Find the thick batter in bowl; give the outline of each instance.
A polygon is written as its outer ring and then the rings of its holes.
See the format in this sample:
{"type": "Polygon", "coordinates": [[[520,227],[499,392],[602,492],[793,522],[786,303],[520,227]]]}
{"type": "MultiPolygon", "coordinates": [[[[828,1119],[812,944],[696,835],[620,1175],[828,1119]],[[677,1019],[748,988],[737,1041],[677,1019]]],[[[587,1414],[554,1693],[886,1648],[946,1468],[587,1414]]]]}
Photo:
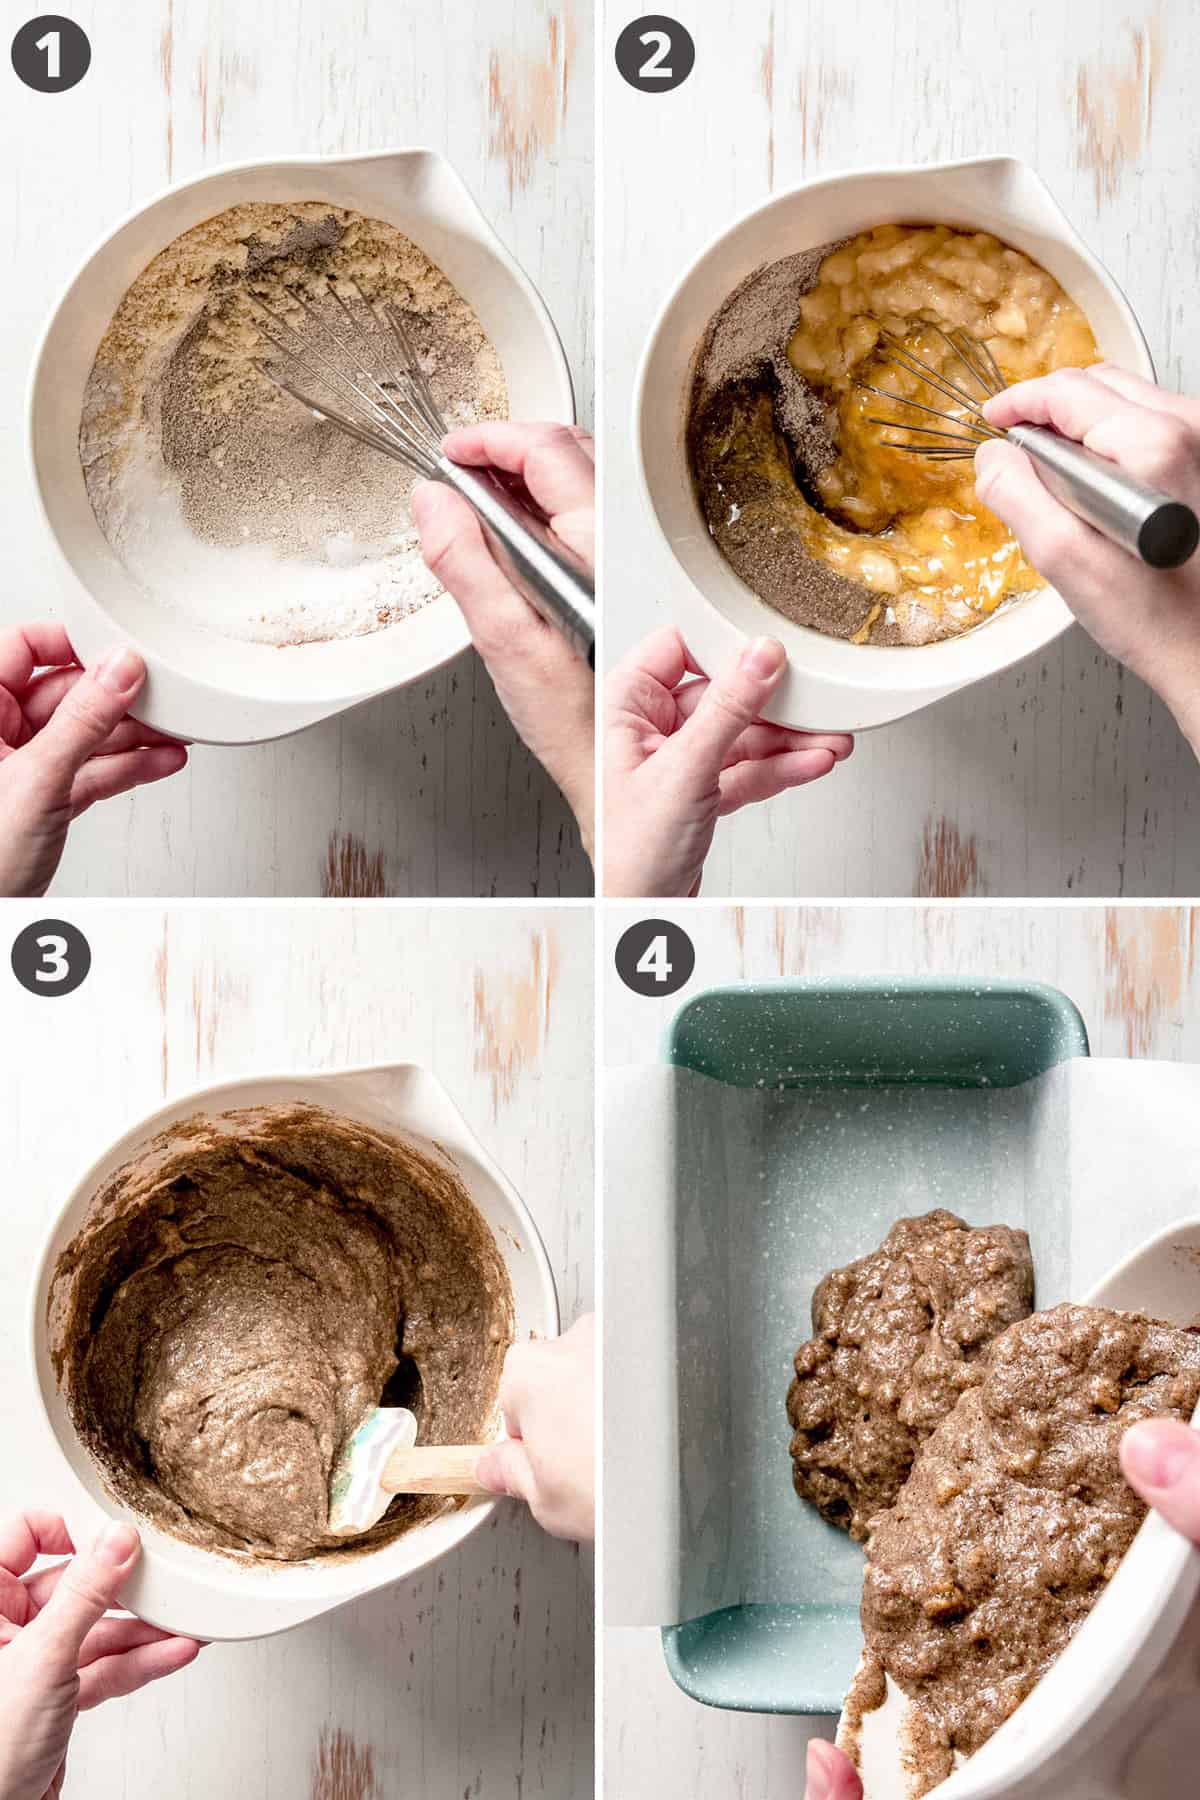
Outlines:
{"type": "Polygon", "coordinates": [[[422,1442],[474,1442],[490,1434],[503,1358],[512,1334],[512,1293],[493,1237],[459,1181],[414,1146],[307,1103],[193,1116],[152,1141],[97,1194],[85,1222],[57,1263],[50,1295],[51,1351],[75,1426],[116,1496],[162,1528],[199,1547],[284,1561],[377,1548],[456,1505],[453,1501],[397,1496],[378,1526],[349,1544],[327,1528],[332,1468],[355,1430],[382,1403],[414,1409],[422,1442]]]}
{"type": "MultiPolygon", "coordinates": [[[[56,1271],[96,1218],[96,1201],[123,1184],[123,1171],[140,1168],[144,1195],[155,1189],[155,1158],[162,1173],[198,1115],[212,1123],[223,1116],[329,1114],[349,1125],[352,1137],[397,1146],[456,1194],[466,1194],[501,1265],[510,1302],[512,1340],[557,1335],[559,1318],[552,1270],[530,1213],[432,1073],[411,1064],[386,1064],[345,1070],[257,1075],[181,1095],[123,1133],[82,1175],[51,1220],[31,1288],[28,1324],[35,1409],[23,1450],[44,1503],[64,1516],[75,1542],[90,1541],[109,1518],[119,1517],[139,1526],[144,1550],[122,1599],[138,1616],[171,1631],[208,1639],[245,1639],[281,1631],[425,1569],[482,1528],[495,1509],[492,1500],[472,1499],[396,1529],[397,1514],[356,1553],[318,1547],[316,1554],[288,1559],[196,1541],[174,1529],[170,1518],[150,1518],[136,1495],[125,1499],[81,1432],[54,1363],[74,1354],[61,1329],[63,1293],[52,1299],[56,1271]]],[[[399,1333],[393,1318],[379,1337],[381,1361],[397,1363],[398,1390],[385,1381],[387,1398],[409,1405],[423,1418],[422,1436],[457,1437],[490,1381],[491,1351],[471,1359],[465,1352],[469,1315],[451,1329],[428,1308],[435,1291],[449,1292],[444,1273],[426,1276],[419,1261],[409,1295],[399,1333]],[[446,1401],[447,1389],[464,1388],[464,1411],[446,1401]],[[442,1360],[429,1353],[436,1339],[442,1360]]],[[[389,1190],[363,1172],[337,1175],[327,1155],[313,1163],[307,1145],[284,1157],[277,1125],[258,1146],[238,1131],[244,1149],[262,1150],[268,1164],[285,1162],[311,1206],[330,1206],[338,1189],[374,1186],[387,1204],[389,1190]]],[[[491,1440],[502,1430],[499,1408],[491,1405],[474,1440],[491,1440]]],[[[340,1270],[323,1263],[331,1289],[352,1276],[344,1257],[340,1270]]],[[[422,1232],[401,1234],[415,1258],[422,1232]]],[[[362,1193],[356,1199],[366,1214],[380,1209],[362,1193]]],[[[176,1196],[181,1234],[187,1191],[176,1196]]],[[[164,1227],[168,1195],[158,1187],[164,1227]]],[[[181,1181],[186,1173],[176,1165],[169,1181],[181,1181]]]]}

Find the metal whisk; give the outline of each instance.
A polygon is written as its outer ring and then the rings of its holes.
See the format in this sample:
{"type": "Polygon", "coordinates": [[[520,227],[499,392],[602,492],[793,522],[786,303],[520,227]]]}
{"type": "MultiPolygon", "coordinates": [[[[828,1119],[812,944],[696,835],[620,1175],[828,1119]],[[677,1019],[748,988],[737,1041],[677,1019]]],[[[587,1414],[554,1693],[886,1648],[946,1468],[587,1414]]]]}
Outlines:
{"type": "Polygon", "coordinates": [[[880,337],[886,359],[947,398],[955,410],[947,411],[859,381],[858,387],[922,418],[868,416],[871,423],[909,433],[908,439],[882,438],[886,447],[940,461],[967,460],[987,438],[1006,438],[1029,453],[1045,486],[1073,513],[1154,568],[1173,569],[1188,561],[1200,542],[1200,522],[1191,507],[1132,479],[1114,464],[1048,428],[1022,424],[1002,430],[990,425],[980,408],[1007,385],[990,349],[961,329],[947,331],[932,322],[924,327],[943,339],[966,374],[962,382],[931,366],[890,332],[880,337]],[[924,418],[938,419],[939,426],[925,425],[924,418]]]}
{"type": "Polygon", "coordinates": [[[438,407],[400,311],[385,304],[382,317],[351,280],[330,278],[316,295],[304,296],[290,289],[288,297],[302,312],[291,317],[251,294],[262,335],[276,355],[255,365],[280,389],[349,435],[427,478],[442,481],[464,497],[476,511],[494,556],[515,587],[592,664],[594,659],[594,584],[588,567],[556,535],[528,497],[495,472],[457,465],[440,448],[449,428],[438,407]]]}

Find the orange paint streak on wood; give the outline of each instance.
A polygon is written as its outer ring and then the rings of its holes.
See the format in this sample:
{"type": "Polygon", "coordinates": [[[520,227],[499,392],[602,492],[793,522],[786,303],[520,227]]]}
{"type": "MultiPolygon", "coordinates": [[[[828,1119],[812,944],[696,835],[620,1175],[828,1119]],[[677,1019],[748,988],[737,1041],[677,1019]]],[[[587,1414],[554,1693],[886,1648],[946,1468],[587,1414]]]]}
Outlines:
{"type": "Polygon", "coordinates": [[[840,907],[802,907],[776,910],[774,921],[774,942],[777,971],[780,976],[800,976],[823,963],[822,951],[832,950],[842,939],[845,915],[840,907]]]}
{"type": "Polygon", "coordinates": [[[781,909],[776,909],[774,916],[773,938],[778,974],[782,976],[786,972],[788,941],[788,913],[781,909]]]}
{"type": "Polygon", "coordinates": [[[825,132],[834,113],[842,104],[850,101],[854,91],[854,80],[846,71],[835,68],[802,71],[798,81],[797,102],[801,132],[801,160],[804,165],[821,155],[825,132]]]}
{"type": "Polygon", "coordinates": [[[258,83],[257,71],[254,65],[236,52],[222,51],[219,58],[217,89],[212,115],[212,135],[215,148],[221,147],[227,99],[237,88],[250,95],[256,91],[258,83]]]}
{"type": "Polygon", "coordinates": [[[545,1045],[560,968],[559,942],[552,927],[531,936],[529,971],[521,976],[489,977],[477,969],[473,986],[474,1025],[476,1036],[474,1068],[489,1077],[494,1118],[511,1099],[523,1068],[535,1063],[545,1045]]]}
{"type": "Polygon", "coordinates": [[[166,146],[168,180],[173,177],[173,72],[174,54],[173,31],[173,0],[167,0],[167,19],[160,38],[159,55],[160,70],[167,101],[166,146]]]}
{"type": "Polygon", "coordinates": [[[164,1096],[168,1089],[169,1063],[168,1025],[167,1021],[169,964],[168,921],[164,916],[161,942],[155,956],[155,981],[159,1004],[161,1027],[161,1086],[164,1096]]]}
{"type": "Polygon", "coordinates": [[[776,33],[775,10],[773,4],[770,11],[767,39],[762,52],[760,64],[760,85],[768,110],[768,144],[767,148],[768,186],[773,190],[775,171],[775,136],[774,113],[776,61],[776,33]]]}
{"type": "Polygon", "coordinates": [[[488,154],[501,159],[506,166],[510,202],[518,190],[529,186],[538,159],[554,147],[566,117],[577,37],[574,20],[569,7],[549,15],[546,24],[546,48],[542,56],[522,59],[511,69],[498,51],[490,54],[488,72],[488,105],[491,130],[488,154]]]}
{"type": "Polygon", "coordinates": [[[226,1009],[244,998],[240,985],[228,975],[210,967],[206,974],[199,970],[193,974],[191,1003],[195,1069],[198,1074],[204,1069],[212,1069],[216,1060],[216,1045],[226,1009]]]}
{"type": "Polygon", "coordinates": [[[348,833],[335,832],[330,834],[321,879],[321,891],[324,898],[363,898],[388,897],[391,893],[387,876],[386,855],[384,851],[369,852],[361,837],[348,833]]]}
{"type": "Polygon", "coordinates": [[[1157,1027],[1182,1007],[1195,967],[1196,911],[1177,907],[1124,909],[1113,907],[1105,912],[1105,1019],[1123,1026],[1126,1055],[1143,1058],[1153,1053],[1157,1027]]]}
{"type": "Polygon", "coordinates": [[[340,1728],[326,1726],[322,1728],[313,1770],[311,1800],[374,1800],[383,1793],[375,1771],[373,1749],[369,1746],[359,1746],[351,1736],[340,1728]]]}
{"type": "Polygon", "coordinates": [[[208,139],[208,73],[207,54],[200,58],[198,63],[197,88],[201,111],[201,146],[203,151],[207,151],[208,139]]]}
{"type": "Polygon", "coordinates": [[[987,893],[987,883],[980,865],[977,841],[974,835],[960,833],[956,825],[943,818],[930,818],[924,828],[920,858],[914,894],[922,898],[956,898],[987,893]]]}
{"type": "Polygon", "coordinates": [[[1116,198],[1126,168],[1136,165],[1146,147],[1152,127],[1155,82],[1162,55],[1161,7],[1156,6],[1144,26],[1127,25],[1130,46],[1121,58],[1080,64],[1075,79],[1076,167],[1092,173],[1097,207],[1116,198]]]}

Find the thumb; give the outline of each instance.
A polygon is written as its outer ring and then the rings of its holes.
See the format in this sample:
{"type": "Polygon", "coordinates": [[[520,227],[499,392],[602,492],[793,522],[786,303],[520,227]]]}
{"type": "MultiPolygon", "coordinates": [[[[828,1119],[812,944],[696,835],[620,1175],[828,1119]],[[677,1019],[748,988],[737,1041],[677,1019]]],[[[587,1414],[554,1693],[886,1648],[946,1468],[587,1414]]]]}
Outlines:
{"type": "Polygon", "coordinates": [[[1014,444],[992,438],[981,445],[975,454],[975,489],[978,500],[994,512],[1016,537],[1024,553],[1046,579],[1054,581],[1086,551],[1095,534],[1053,496],[1040,479],[1029,456],[1014,444]]]}
{"type": "Polygon", "coordinates": [[[129,648],[112,650],[73,685],[41,731],[25,749],[31,763],[36,761],[44,774],[67,789],[84,763],[96,753],[123,718],[145,681],[146,671],[144,661],[129,648]]]}
{"type": "Polygon", "coordinates": [[[531,1463],[523,1443],[518,1440],[507,1440],[490,1447],[481,1457],[476,1468],[476,1479],[491,1493],[517,1498],[532,1506],[536,1485],[531,1463]]]}
{"type": "Polygon", "coordinates": [[[420,538],[422,556],[430,570],[459,603],[473,629],[478,616],[486,619],[488,608],[513,606],[516,596],[488,548],[479,520],[466,500],[443,483],[431,479],[416,484],[409,501],[420,538]]]}
{"type": "Polygon", "coordinates": [[[1187,1538],[1200,1546],[1200,1433],[1177,1421],[1160,1420],[1143,1422],[1132,1427],[1121,1440],[1120,1453],[1122,1471],[1133,1490],[1187,1538]]]}
{"type": "Polygon", "coordinates": [[[807,1759],[805,1800],[862,1800],[863,1790],[858,1774],[847,1757],[833,1745],[823,1740],[811,1740],[808,1747],[807,1759]]]}
{"type": "Polygon", "coordinates": [[[734,666],[709,684],[694,713],[659,754],[674,751],[705,779],[719,776],[724,760],[742,733],[755,721],[782,678],[788,660],[783,645],[776,639],[762,636],[745,644],[734,666]]]}
{"type": "Polygon", "coordinates": [[[80,1651],[87,1634],[116,1600],[141,1551],[137,1532],[127,1524],[112,1522],[106,1527],[87,1554],[77,1554],[67,1566],[47,1604],[23,1632],[21,1641],[28,1644],[52,1680],[75,1675],[80,1651]]]}

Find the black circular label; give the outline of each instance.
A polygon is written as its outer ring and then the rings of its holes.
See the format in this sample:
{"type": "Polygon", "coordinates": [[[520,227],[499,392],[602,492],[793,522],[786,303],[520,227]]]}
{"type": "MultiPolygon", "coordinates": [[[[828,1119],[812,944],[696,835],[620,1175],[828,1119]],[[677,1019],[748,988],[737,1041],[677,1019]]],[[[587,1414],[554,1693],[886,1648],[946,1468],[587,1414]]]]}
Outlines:
{"type": "Polygon", "coordinates": [[[695,60],[695,43],[689,31],[678,21],[666,15],[644,15],[622,29],[615,46],[615,59],[620,74],[632,86],[644,93],[667,92],[679,87],[691,74],[695,60]]]}
{"type": "Polygon", "coordinates": [[[74,992],[87,977],[91,964],[91,949],[83,933],[71,923],[55,919],[45,919],[27,926],[17,937],[12,946],[11,962],[14,975],[24,988],[36,995],[58,996],[74,992]]]}
{"type": "Polygon", "coordinates": [[[90,41],[81,27],[72,20],[60,15],[43,15],[31,20],[16,33],[11,46],[12,66],[25,86],[43,93],[60,93],[75,87],[87,73],[92,55],[90,41]]]}
{"type": "Polygon", "coordinates": [[[615,962],[618,974],[628,988],[643,996],[669,996],[680,990],[691,977],[695,966],[695,948],[689,936],[681,927],[669,921],[649,919],[630,927],[622,935],[615,950],[615,962]]]}

